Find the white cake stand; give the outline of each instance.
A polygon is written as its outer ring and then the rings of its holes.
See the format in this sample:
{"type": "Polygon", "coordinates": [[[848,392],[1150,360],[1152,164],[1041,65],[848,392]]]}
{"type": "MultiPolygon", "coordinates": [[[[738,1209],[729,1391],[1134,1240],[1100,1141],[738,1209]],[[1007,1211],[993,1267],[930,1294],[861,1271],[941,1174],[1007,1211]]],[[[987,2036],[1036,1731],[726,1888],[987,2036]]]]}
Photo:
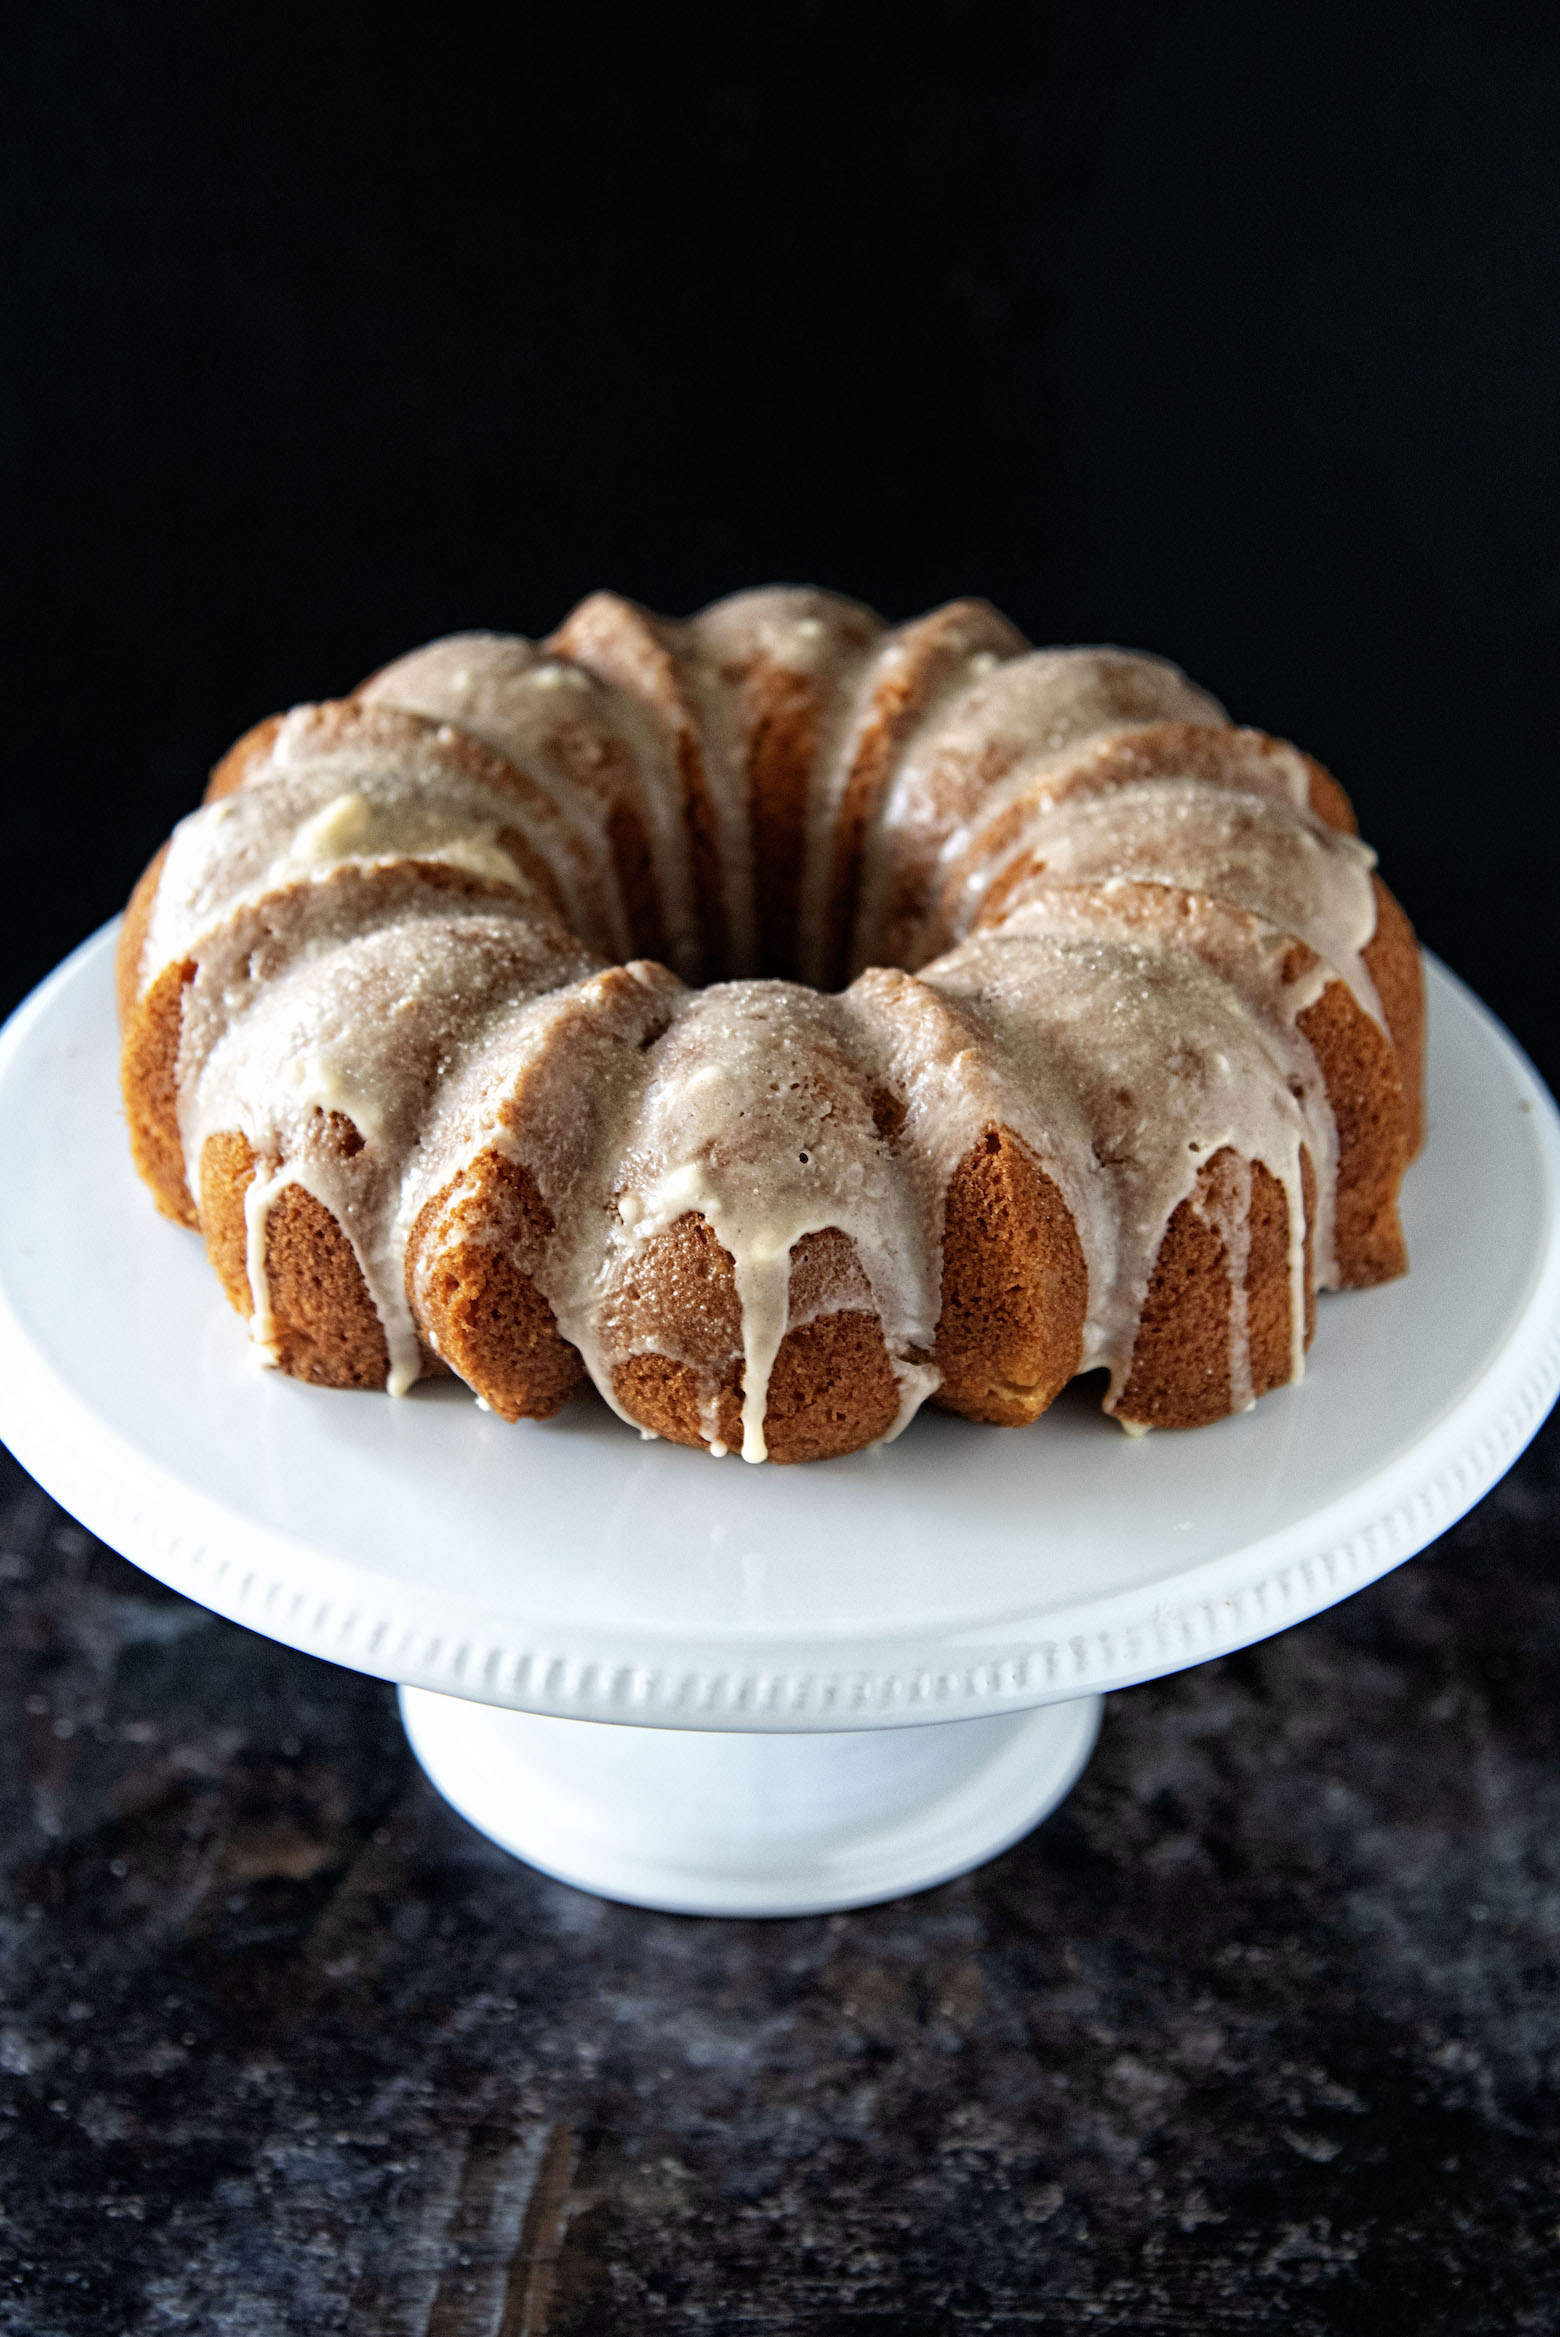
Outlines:
{"type": "Polygon", "coordinates": [[[1511,1039],[1452,976],[1432,967],[1431,1141],[1405,1195],[1412,1274],[1391,1289],[1325,1300],[1305,1383],[1214,1429],[1129,1440],[1074,1389],[1032,1430],[1006,1434],[926,1412],[897,1445],[814,1467],[758,1470],[636,1437],[591,1398],[546,1425],[503,1426],[452,1383],[430,1383],[405,1400],[312,1390],[258,1369],[194,1237],[159,1220],[129,1166],[118,1099],[109,931],[63,964],[0,1033],[0,1430],[25,1466],[96,1534],[178,1591],[290,1645],[397,1682],[417,1757],[452,1804],[507,1850],[587,1890],[662,1909],[752,1916],[822,1911],[893,1897],[960,1873],[1018,1838],[1061,1800],[1089,1756],[1105,1691],[1187,1666],[1310,1616],[1411,1556],[1473,1504],[1534,1434],[1560,1382],[1560,1119],[1511,1039]]]}

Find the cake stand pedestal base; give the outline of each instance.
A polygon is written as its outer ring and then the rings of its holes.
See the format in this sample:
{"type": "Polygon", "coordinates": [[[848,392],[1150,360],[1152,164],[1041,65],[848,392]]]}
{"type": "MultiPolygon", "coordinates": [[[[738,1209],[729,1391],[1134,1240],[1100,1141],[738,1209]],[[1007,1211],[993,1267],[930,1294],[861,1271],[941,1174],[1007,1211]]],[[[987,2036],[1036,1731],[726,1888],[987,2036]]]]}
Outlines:
{"type": "Polygon", "coordinates": [[[878,1903],[929,1887],[977,1866],[1026,1834],[1066,1796],[1093,1751],[1104,1701],[1098,1696],[958,1722],[858,1731],[780,1735],[623,1726],[537,1716],[402,1686],[401,1712],[413,1750],[434,1786],[466,1819],[501,1847],[558,1879],[611,1899],[682,1914],[795,1917],[878,1903]]]}

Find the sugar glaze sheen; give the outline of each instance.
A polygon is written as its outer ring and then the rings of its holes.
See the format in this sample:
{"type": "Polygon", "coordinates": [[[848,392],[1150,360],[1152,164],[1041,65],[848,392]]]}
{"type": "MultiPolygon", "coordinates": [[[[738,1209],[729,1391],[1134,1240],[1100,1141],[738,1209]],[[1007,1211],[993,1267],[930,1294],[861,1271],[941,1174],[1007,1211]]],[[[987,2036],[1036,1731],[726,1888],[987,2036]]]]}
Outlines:
{"type": "Polygon", "coordinates": [[[1318,1289],[1370,1285],[1404,1272],[1398,1182],[1422,1135],[1423,989],[1418,949],[1335,780],[1296,748],[1239,726],[1167,661],[1114,649],[1034,650],[986,603],[962,600],[897,628],[838,595],[784,587],[736,595],[681,623],[597,593],[544,644],[470,633],[412,652],[342,701],[293,709],[240,739],[135,891],[120,947],[124,1087],[135,1161],[165,1213],[196,1227],[263,1360],[319,1385],[404,1391],[429,1372],[455,1371],[505,1419],[551,1416],[586,1380],[642,1431],[757,1461],[822,1459],[896,1436],[925,1400],[998,1425],[1032,1421],[1078,1371],[1107,1371],[1106,1409],[1131,1430],[1208,1424],[1301,1377],[1318,1289]]]}

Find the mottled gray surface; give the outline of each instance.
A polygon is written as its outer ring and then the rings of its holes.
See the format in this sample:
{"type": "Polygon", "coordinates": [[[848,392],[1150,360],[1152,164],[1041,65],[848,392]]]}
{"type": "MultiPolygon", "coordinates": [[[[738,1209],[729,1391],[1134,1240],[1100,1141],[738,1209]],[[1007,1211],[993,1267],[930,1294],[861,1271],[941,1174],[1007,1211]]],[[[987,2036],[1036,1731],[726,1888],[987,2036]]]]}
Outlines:
{"type": "Polygon", "coordinates": [[[386,1690],[206,1617],[108,1554],[2,1463],[4,1897],[0,1904],[0,2332],[482,2337],[665,2330],[924,2337],[943,2331],[1470,2332],[1560,2328],[1560,1999],[1560,1720],[1560,1432],[1552,1426],[1501,1489],[1429,1554],[1331,1614],[1248,1653],[1113,1699],[1095,1762],[1060,1814],[977,1876],[878,1911],[773,1924],[694,1921],[616,1909],[539,1878],[478,1839],[419,1779],[386,1690]]]}

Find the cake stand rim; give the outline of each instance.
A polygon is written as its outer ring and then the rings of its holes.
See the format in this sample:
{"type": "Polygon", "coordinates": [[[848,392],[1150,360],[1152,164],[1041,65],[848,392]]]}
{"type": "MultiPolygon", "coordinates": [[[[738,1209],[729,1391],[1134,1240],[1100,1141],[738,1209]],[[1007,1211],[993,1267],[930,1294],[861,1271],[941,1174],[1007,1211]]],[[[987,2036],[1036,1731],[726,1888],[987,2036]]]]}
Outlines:
{"type": "MultiPolygon", "coordinates": [[[[1476,1380],[1383,1470],[1273,1535],[1148,1585],[1083,1602],[1035,1621],[1003,1617],[999,1636],[882,1630],[848,1663],[837,1640],[806,1647],[769,1639],[745,1663],[729,1640],[702,1645],[684,1632],[674,1648],[515,1648],[512,1618],[502,1644],[483,1647],[479,1602],[460,1615],[451,1597],[387,1580],[240,1513],[184,1484],[98,1417],[33,1346],[0,1287],[0,1433],[43,1486],[110,1545],[165,1583],[221,1615],[306,1652],[402,1684],[541,1715],[683,1729],[779,1732],[927,1725],[1035,1706],[1135,1684],[1239,1648],[1316,1614],[1405,1561],[1463,1515],[1503,1474],[1539,1427],[1560,1388],[1560,1112],[1523,1050],[1467,985],[1426,952],[1433,979],[1460,995],[1484,1044],[1502,1052],[1529,1092],[1546,1170],[1547,1244],[1509,1331],[1476,1380]]],[[[88,939],[20,1006],[0,1035],[0,1082],[60,992],[111,944],[117,919],[88,939]]]]}

